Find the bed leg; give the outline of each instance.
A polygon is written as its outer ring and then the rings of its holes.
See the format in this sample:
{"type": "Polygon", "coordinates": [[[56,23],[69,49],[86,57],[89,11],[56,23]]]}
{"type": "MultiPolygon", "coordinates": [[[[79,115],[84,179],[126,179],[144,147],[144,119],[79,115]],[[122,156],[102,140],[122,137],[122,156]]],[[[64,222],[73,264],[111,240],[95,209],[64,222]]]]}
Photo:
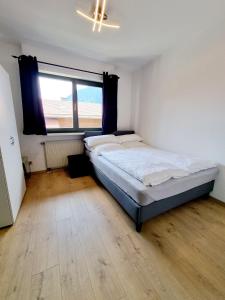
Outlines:
{"type": "Polygon", "coordinates": [[[202,196],[203,199],[208,199],[210,197],[210,193],[208,193],[202,196]]]}
{"type": "Polygon", "coordinates": [[[141,211],[142,207],[140,205],[137,209],[137,213],[135,223],[136,227],[136,231],[140,233],[142,228],[142,224],[143,224],[141,221],[141,211]]]}
{"type": "Polygon", "coordinates": [[[141,231],[143,223],[136,223],[136,230],[139,234],[141,231]]]}

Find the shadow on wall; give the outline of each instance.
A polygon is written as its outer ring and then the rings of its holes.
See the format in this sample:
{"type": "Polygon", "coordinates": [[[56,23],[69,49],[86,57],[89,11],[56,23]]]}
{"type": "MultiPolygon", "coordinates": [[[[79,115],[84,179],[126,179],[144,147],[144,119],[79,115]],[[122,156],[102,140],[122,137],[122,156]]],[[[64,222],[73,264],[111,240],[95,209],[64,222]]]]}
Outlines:
{"type": "Polygon", "coordinates": [[[220,164],[218,165],[219,169],[219,174],[215,182],[215,184],[213,192],[211,194],[212,196],[225,202],[225,193],[224,195],[223,190],[225,183],[225,165],[220,164]],[[221,195],[223,195],[223,198],[221,198],[221,195]]]}

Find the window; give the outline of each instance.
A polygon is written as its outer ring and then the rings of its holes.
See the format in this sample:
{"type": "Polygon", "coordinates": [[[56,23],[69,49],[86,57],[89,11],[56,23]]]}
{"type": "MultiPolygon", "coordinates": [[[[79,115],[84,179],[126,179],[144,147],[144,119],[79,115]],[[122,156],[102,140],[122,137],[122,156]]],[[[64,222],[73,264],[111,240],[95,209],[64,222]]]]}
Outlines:
{"type": "Polygon", "coordinates": [[[46,126],[48,132],[66,132],[79,131],[91,129],[97,130],[102,128],[102,83],[83,80],[41,73],[39,76],[40,87],[46,126]]]}

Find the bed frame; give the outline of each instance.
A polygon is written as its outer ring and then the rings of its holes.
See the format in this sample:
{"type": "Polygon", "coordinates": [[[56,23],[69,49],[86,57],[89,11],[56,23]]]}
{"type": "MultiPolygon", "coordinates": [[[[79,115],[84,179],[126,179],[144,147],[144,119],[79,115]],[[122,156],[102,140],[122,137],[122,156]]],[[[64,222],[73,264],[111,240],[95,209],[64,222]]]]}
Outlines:
{"type": "Polygon", "coordinates": [[[157,201],[145,206],[141,206],[136,202],[126,193],[117,185],[106,176],[97,168],[91,163],[93,174],[102,184],[113,196],[121,206],[133,220],[135,223],[137,232],[141,232],[142,227],[143,223],[149,220],[154,217],[159,215],[171,209],[179,206],[190,201],[198,198],[204,196],[208,196],[213,189],[214,185],[214,181],[212,181],[194,188],[182,193],[157,201]]]}
{"type": "MultiPolygon", "coordinates": [[[[208,196],[213,189],[214,185],[214,181],[209,182],[196,187],[189,190],[185,192],[148,204],[150,205],[142,206],[140,205],[126,193],[116,184],[111,180],[99,169],[90,162],[91,168],[91,174],[100,181],[103,186],[108,190],[121,206],[133,220],[135,223],[137,232],[141,232],[142,227],[143,223],[149,220],[154,217],[159,215],[171,209],[198,198],[204,196],[208,196]]],[[[99,135],[99,134],[90,134],[87,136],[99,135]]]]}

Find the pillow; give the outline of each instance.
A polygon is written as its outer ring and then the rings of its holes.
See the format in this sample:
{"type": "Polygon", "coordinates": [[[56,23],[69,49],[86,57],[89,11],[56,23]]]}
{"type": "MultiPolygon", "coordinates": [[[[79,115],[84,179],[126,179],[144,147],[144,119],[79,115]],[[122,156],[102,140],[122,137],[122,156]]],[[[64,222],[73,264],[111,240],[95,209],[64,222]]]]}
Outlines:
{"type": "Polygon", "coordinates": [[[121,145],[123,145],[123,147],[128,148],[134,148],[143,147],[147,147],[147,145],[145,143],[137,141],[128,141],[130,142],[125,142],[121,145]]]}
{"type": "Polygon", "coordinates": [[[85,142],[89,148],[93,147],[97,145],[109,143],[119,143],[119,142],[115,136],[113,135],[101,135],[99,136],[94,136],[88,137],[84,139],[85,142]]]}
{"type": "Polygon", "coordinates": [[[116,136],[126,135],[130,134],[134,134],[135,132],[132,130],[117,130],[119,131],[115,131],[113,134],[116,136]]]}
{"type": "Polygon", "coordinates": [[[89,147],[87,143],[85,141],[84,144],[85,149],[89,150],[87,151],[91,151],[95,148],[92,147],[89,147]]]}
{"type": "Polygon", "coordinates": [[[116,143],[108,143],[106,144],[98,145],[94,147],[92,151],[97,155],[98,155],[98,156],[102,154],[102,152],[108,152],[110,151],[121,150],[125,148],[121,145],[116,143]]]}
{"type": "Polygon", "coordinates": [[[144,140],[138,135],[136,134],[128,134],[130,135],[126,135],[118,136],[117,138],[119,142],[119,143],[132,142],[139,142],[144,140]]]}

